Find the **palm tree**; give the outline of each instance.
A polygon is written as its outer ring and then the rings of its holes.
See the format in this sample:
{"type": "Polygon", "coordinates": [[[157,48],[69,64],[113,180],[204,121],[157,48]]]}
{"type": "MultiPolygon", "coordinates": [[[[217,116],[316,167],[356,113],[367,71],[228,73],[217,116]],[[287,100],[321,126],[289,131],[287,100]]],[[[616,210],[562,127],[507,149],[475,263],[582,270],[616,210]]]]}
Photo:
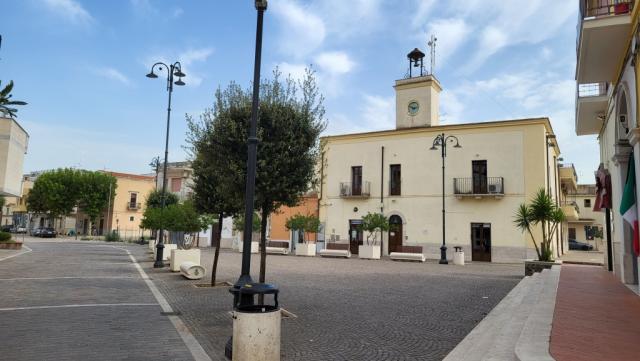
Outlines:
{"type": "Polygon", "coordinates": [[[19,110],[12,106],[23,106],[28,104],[23,101],[11,101],[12,96],[11,93],[14,84],[13,81],[10,81],[9,84],[4,87],[0,92],[0,114],[4,114],[10,116],[8,117],[15,118],[15,113],[19,110]]]}
{"type": "Polygon", "coordinates": [[[562,210],[553,201],[550,196],[545,190],[541,188],[537,192],[532,200],[530,205],[525,204],[521,204],[516,212],[514,222],[517,227],[524,232],[526,231],[530,236],[534,244],[539,261],[553,261],[551,243],[554,236],[558,229],[558,225],[565,221],[565,216],[562,210]],[[542,229],[542,241],[539,247],[531,229],[539,224],[542,229]]]}

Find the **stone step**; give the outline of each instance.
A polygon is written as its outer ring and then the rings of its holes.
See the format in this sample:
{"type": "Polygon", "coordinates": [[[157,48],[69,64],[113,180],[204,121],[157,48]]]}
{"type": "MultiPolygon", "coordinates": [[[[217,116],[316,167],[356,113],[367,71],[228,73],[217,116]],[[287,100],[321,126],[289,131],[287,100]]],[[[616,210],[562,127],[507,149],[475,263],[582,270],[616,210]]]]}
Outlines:
{"type": "MultiPolygon", "coordinates": [[[[444,361],[481,361],[489,352],[500,335],[503,327],[508,324],[518,310],[520,305],[527,296],[531,294],[531,287],[539,283],[540,274],[535,273],[533,276],[523,278],[485,318],[447,355],[444,361]]],[[[517,335],[521,334],[518,330],[517,335]]]]}

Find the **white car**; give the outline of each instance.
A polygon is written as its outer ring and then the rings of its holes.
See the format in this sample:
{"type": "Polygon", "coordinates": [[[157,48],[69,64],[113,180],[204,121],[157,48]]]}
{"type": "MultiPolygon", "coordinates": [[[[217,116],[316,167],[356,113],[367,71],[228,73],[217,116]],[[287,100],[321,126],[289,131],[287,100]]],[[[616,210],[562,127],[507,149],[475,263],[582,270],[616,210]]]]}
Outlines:
{"type": "Polygon", "coordinates": [[[17,227],[16,229],[16,233],[26,233],[27,231],[26,227],[17,227]]]}

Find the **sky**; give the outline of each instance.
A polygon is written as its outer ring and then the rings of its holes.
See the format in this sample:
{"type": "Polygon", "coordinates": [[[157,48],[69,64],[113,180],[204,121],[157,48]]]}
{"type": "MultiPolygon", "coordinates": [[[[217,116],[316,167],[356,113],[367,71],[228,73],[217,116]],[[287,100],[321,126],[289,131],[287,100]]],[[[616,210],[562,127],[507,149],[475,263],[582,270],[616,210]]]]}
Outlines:
{"type": "MultiPolygon", "coordinates": [[[[174,88],[168,161],[185,160],[186,114],[197,116],[213,104],[213,91],[233,81],[249,87],[253,72],[256,12],[252,0],[184,0],[2,0],[0,80],[15,80],[14,98],[30,103],[19,110],[17,119],[31,135],[24,172],[61,167],[114,170],[123,172],[148,173],[151,159],[164,153],[167,94],[163,80],[145,78],[154,61],[182,62],[186,86],[174,88]]],[[[309,65],[315,70],[326,107],[327,135],[395,128],[394,80],[403,78],[407,70],[406,54],[417,46],[428,54],[427,42],[432,34],[437,37],[435,75],[443,86],[440,106],[441,124],[451,124],[545,116],[550,117],[565,163],[575,163],[580,183],[592,183],[599,157],[596,137],[574,135],[577,1],[537,0],[520,1],[474,0],[270,0],[265,16],[262,73],[268,77],[276,66],[284,73],[298,78],[309,65]]]]}

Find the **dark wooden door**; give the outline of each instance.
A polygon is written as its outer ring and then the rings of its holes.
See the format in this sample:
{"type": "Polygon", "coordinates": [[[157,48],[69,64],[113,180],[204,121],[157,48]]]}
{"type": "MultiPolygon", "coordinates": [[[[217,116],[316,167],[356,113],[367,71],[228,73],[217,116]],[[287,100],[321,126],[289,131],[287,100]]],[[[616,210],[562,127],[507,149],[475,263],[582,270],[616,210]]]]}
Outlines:
{"type": "Polygon", "coordinates": [[[352,168],[352,195],[357,196],[361,195],[362,193],[362,166],[355,166],[353,167],[352,168]]]}
{"type": "Polygon", "coordinates": [[[350,252],[355,255],[359,254],[359,246],[363,244],[363,232],[361,228],[362,220],[349,220],[349,234],[350,252]]]}
{"type": "Polygon", "coordinates": [[[398,252],[400,247],[402,246],[403,232],[403,227],[401,217],[394,215],[389,218],[389,228],[388,237],[389,241],[388,246],[388,253],[394,252],[398,252]]]}
{"type": "Polygon", "coordinates": [[[571,239],[575,240],[576,238],[576,229],[574,228],[569,228],[568,231],[568,238],[571,239]]]}
{"type": "Polygon", "coordinates": [[[472,259],[472,261],[476,261],[491,262],[491,225],[488,223],[472,223],[471,226],[472,259]]]}
{"type": "Polygon", "coordinates": [[[472,163],[472,170],[473,194],[487,194],[487,160],[473,160],[472,163]]]}

